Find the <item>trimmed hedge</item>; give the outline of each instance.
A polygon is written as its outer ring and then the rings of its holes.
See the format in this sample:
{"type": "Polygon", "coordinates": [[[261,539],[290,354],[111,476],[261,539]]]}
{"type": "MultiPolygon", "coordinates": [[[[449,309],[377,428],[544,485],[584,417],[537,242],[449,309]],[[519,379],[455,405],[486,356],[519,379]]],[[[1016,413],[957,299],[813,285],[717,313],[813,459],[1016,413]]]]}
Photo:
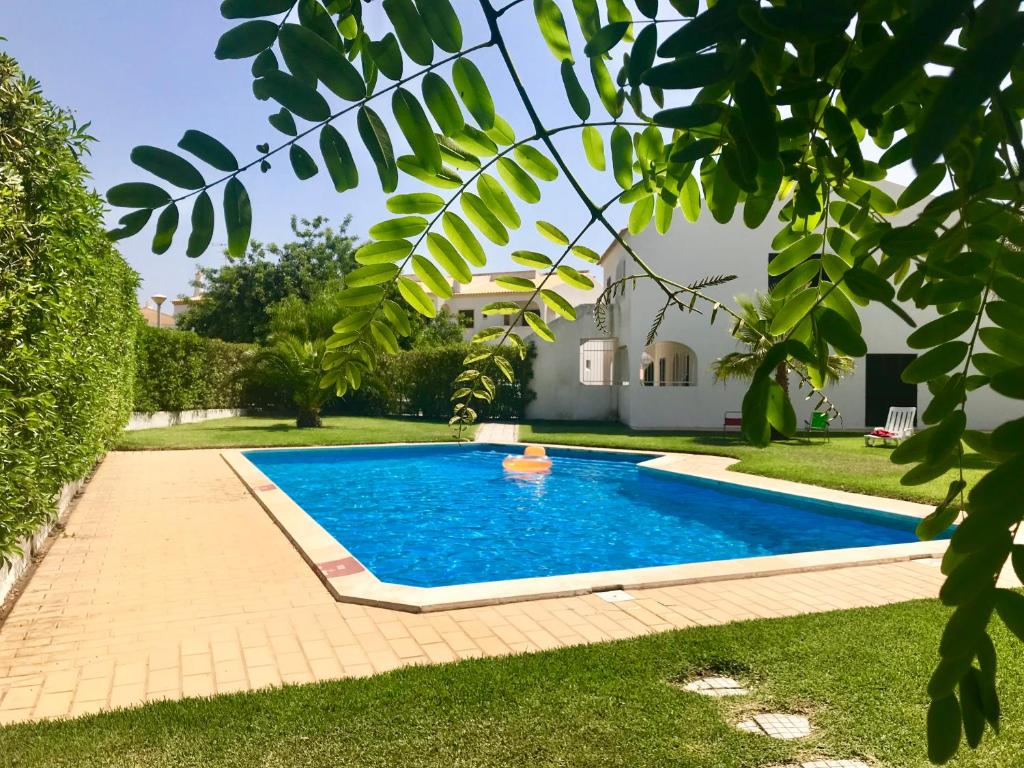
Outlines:
{"type": "Polygon", "coordinates": [[[153,327],[140,323],[136,352],[137,368],[133,408],[139,412],[176,411],[196,409],[241,408],[252,406],[254,397],[244,376],[252,349],[251,345],[231,343],[199,336],[193,332],[153,327]]]}
{"type": "MultiPolygon", "coordinates": [[[[370,415],[416,415],[433,418],[449,418],[452,412],[451,395],[456,386],[453,382],[464,369],[463,361],[472,349],[469,343],[445,347],[411,350],[383,357],[376,371],[364,378],[360,389],[345,396],[337,409],[342,412],[370,415]]],[[[536,394],[530,389],[535,353],[532,347],[524,361],[513,352],[504,350],[500,352],[512,363],[516,382],[510,383],[496,371],[490,372],[497,385],[497,395],[491,405],[476,400],[472,406],[481,418],[496,419],[521,418],[536,394]]]]}
{"type": "Polygon", "coordinates": [[[79,160],[87,141],[68,114],[43,99],[35,82],[24,80],[14,59],[0,53],[0,565],[19,553],[18,543],[53,516],[55,497],[64,484],[85,475],[114,440],[129,417],[135,357],[133,353],[138,315],[135,293],[138,278],[112,247],[102,225],[103,208],[99,198],[83,186],[88,174],[79,160]]]}

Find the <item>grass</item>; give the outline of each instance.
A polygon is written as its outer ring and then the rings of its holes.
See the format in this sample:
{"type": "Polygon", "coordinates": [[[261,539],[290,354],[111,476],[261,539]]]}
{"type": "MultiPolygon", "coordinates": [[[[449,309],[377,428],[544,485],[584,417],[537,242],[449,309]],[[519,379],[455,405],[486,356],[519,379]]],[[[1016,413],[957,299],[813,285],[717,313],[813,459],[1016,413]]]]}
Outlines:
{"type": "MultiPolygon", "coordinates": [[[[925,687],[945,610],[933,600],[892,606],[686,630],[630,640],[521,656],[406,669],[376,677],[177,702],[166,702],[69,721],[17,725],[0,729],[0,765],[90,768],[96,766],[240,768],[244,766],[407,768],[752,768],[814,758],[860,758],[890,768],[924,768],[925,687]],[[818,729],[811,739],[783,742],[736,731],[730,724],[752,710],[805,712],[818,729]],[[752,686],[752,697],[716,701],[677,689],[669,681],[703,670],[732,672],[752,686]]],[[[1024,657],[1001,625],[994,634],[1000,655],[999,684],[1003,699],[1003,731],[997,738],[989,732],[977,753],[964,748],[954,767],[1016,767],[1024,750],[1024,657]]]]}
{"type": "MultiPolygon", "coordinates": [[[[536,422],[520,426],[520,440],[555,444],[712,454],[740,459],[731,469],[746,473],[802,482],[838,489],[935,504],[945,497],[949,483],[956,476],[954,472],[920,486],[901,486],[899,480],[908,467],[893,465],[889,459],[891,448],[881,447],[865,448],[862,435],[833,435],[827,444],[818,436],[812,440],[798,439],[776,442],[766,449],[755,448],[745,443],[736,432],[726,436],[718,432],[654,432],[634,431],[619,423],[587,422],[536,422]]],[[[965,459],[965,478],[970,484],[979,479],[993,464],[968,449],[965,459]]]]}
{"type": "Polygon", "coordinates": [[[324,418],[323,427],[315,429],[297,429],[292,418],[262,417],[233,417],[177,426],[124,432],[118,446],[117,450],[132,450],[255,447],[283,447],[343,445],[367,443],[447,441],[452,439],[451,431],[446,422],[411,418],[380,418],[338,416],[324,418]]]}

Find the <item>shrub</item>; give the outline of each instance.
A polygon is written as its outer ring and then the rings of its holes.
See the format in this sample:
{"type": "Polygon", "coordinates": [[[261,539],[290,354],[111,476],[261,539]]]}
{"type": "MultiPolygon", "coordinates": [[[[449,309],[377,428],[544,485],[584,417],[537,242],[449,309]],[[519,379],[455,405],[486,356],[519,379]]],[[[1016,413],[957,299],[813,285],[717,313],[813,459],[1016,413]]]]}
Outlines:
{"type": "Polygon", "coordinates": [[[35,82],[23,77],[14,59],[0,53],[0,564],[18,553],[17,542],[34,531],[54,512],[54,499],[62,485],[85,474],[118,435],[130,412],[134,361],[133,349],[138,317],[135,294],[137,277],[112,247],[102,227],[102,204],[83,184],[88,174],[79,160],[89,141],[69,115],[43,99],[35,82]]]}
{"type": "MultiPolygon", "coordinates": [[[[464,370],[463,362],[471,348],[468,343],[444,347],[410,350],[382,357],[377,369],[364,377],[361,388],[346,395],[339,407],[344,412],[377,415],[419,415],[432,418],[448,418],[452,412],[451,396],[455,386],[453,382],[464,370]]],[[[531,389],[534,350],[531,345],[526,359],[522,360],[511,350],[500,351],[513,365],[515,380],[512,384],[503,378],[495,380],[497,391],[493,403],[478,402],[473,404],[482,418],[501,419],[522,417],[528,404],[536,396],[531,389]]]]}
{"type": "Polygon", "coordinates": [[[252,347],[199,336],[192,332],[146,326],[141,321],[136,349],[137,369],[134,399],[134,410],[144,412],[221,408],[240,408],[252,406],[259,399],[248,385],[244,375],[252,347]]]}

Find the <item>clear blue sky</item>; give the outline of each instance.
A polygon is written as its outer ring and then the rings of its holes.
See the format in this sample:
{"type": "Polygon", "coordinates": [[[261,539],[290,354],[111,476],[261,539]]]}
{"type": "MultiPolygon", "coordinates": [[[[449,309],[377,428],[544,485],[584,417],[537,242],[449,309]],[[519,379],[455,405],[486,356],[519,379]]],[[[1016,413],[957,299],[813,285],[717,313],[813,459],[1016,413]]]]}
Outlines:
{"type": "MultiPolygon", "coordinates": [[[[265,120],[277,107],[251,96],[249,61],[218,61],[212,56],[218,37],[234,23],[220,18],[218,0],[178,0],[169,3],[120,0],[86,3],[79,0],[9,1],[0,13],[0,46],[18,59],[24,70],[40,81],[47,98],[74,111],[79,122],[91,121],[96,143],[86,161],[100,192],[122,181],[152,179],[128,160],[132,146],[145,143],[173,149],[185,129],[197,127],[223,140],[242,162],[255,156],[255,144],[282,138],[265,120]]],[[[283,155],[267,175],[254,169],[243,177],[254,204],[254,238],[279,242],[289,236],[289,215],[326,215],[336,222],[351,213],[351,232],[362,237],[373,223],[388,215],[375,173],[356,135],[353,122],[343,117],[336,126],[348,137],[360,167],[360,188],[341,195],[334,191],[324,169],[310,181],[298,182],[283,155]]],[[[503,23],[523,78],[537,96],[544,118],[554,125],[576,122],[565,103],[556,62],[541,40],[529,3],[523,3],[505,15],[503,23]]],[[[197,262],[184,256],[188,208],[182,210],[183,224],[170,251],[158,257],[149,251],[153,222],[141,234],[118,243],[122,253],[143,278],[139,296],[186,293],[197,262]]],[[[513,248],[547,248],[532,227],[533,217],[551,219],[569,232],[585,221],[584,210],[562,180],[543,187],[544,198],[537,206],[521,206],[524,224],[507,249],[491,248],[488,254],[496,270],[513,266],[507,255],[513,248]]],[[[473,57],[488,78],[500,113],[511,122],[520,136],[529,134],[529,122],[493,48],[473,57]]],[[[591,173],[579,148],[579,132],[563,134],[558,143],[565,147],[595,200],[607,200],[616,189],[609,175],[591,173]]],[[[475,2],[456,0],[467,43],[483,40],[485,28],[475,2]]],[[[205,266],[223,263],[224,231],[219,225],[209,253],[197,261],[205,266]]],[[[371,32],[386,23],[379,2],[364,6],[371,32]]],[[[585,242],[600,251],[609,242],[605,233],[595,227],[585,242]]],[[[390,115],[390,97],[385,94],[375,106],[381,115],[390,115]]],[[[615,223],[625,221],[625,208],[612,211],[615,223]]],[[[306,147],[319,159],[314,135],[306,147]]],[[[603,113],[593,94],[594,118],[603,113]]],[[[578,68],[581,79],[590,80],[584,64],[578,68]]],[[[123,210],[107,217],[112,225],[123,210]]]]}

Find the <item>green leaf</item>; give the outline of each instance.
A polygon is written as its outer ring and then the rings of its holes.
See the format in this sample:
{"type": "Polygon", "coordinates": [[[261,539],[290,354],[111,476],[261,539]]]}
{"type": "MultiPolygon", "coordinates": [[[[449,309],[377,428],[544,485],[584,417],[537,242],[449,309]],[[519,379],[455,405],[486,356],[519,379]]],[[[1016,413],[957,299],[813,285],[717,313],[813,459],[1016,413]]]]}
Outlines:
{"type": "Polygon", "coordinates": [[[916,330],[907,337],[907,345],[914,349],[927,349],[957,338],[967,331],[976,321],[976,314],[968,310],[960,310],[940,317],[927,323],[916,330]]]}
{"type": "Polygon", "coordinates": [[[532,280],[522,277],[510,275],[500,276],[495,278],[495,283],[501,287],[513,291],[522,292],[533,291],[536,287],[532,280]]]}
{"type": "Polygon", "coordinates": [[[509,235],[503,224],[489,209],[481,198],[467,191],[460,196],[460,202],[464,212],[472,224],[489,240],[500,246],[506,245],[509,241],[509,235]]]}
{"type": "Polygon", "coordinates": [[[413,155],[403,155],[396,159],[399,170],[434,187],[442,189],[456,189],[462,186],[462,179],[452,171],[442,166],[438,173],[434,174],[427,171],[419,159],[413,155]]]}
{"type": "Polygon", "coordinates": [[[521,225],[521,219],[509,197],[499,182],[485,172],[478,177],[477,189],[480,197],[491,213],[504,225],[510,229],[518,229],[521,225]]]}
{"type": "Polygon", "coordinates": [[[386,202],[386,206],[390,212],[398,214],[429,214],[437,212],[443,208],[444,202],[440,196],[432,193],[410,193],[391,196],[386,202]]]}
{"type": "Polygon", "coordinates": [[[163,210],[158,218],[155,232],[152,243],[152,251],[156,254],[163,254],[169,249],[171,244],[179,222],[179,212],[176,204],[172,203],[163,210]]]}
{"type": "Polygon", "coordinates": [[[439,234],[431,232],[427,235],[426,239],[428,250],[441,267],[455,280],[463,284],[469,283],[472,279],[472,274],[468,266],[456,249],[446,238],[439,234]]]}
{"type": "Polygon", "coordinates": [[[343,52],[306,27],[295,24],[285,24],[281,29],[279,43],[287,61],[301,61],[301,66],[317,77],[329,89],[339,97],[347,101],[357,101],[366,97],[366,86],[361,74],[345,56],[343,52]]]}
{"type": "Polygon", "coordinates": [[[379,320],[375,320],[370,323],[371,334],[376,342],[389,354],[397,354],[399,350],[398,341],[391,329],[383,322],[379,320]]]}
{"type": "Polygon", "coordinates": [[[357,117],[357,126],[360,136],[370,155],[377,169],[383,192],[390,193],[396,188],[398,180],[398,173],[390,138],[383,123],[377,114],[370,107],[362,106],[359,111],[357,117]]]}
{"type": "Polygon", "coordinates": [[[932,700],[927,715],[928,756],[930,761],[937,764],[948,762],[957,751],[961,737],[961,711],[956,695],[951,694],[944,697],[932,700]]]}
{"type": "Polygon", "coordinates": [[[1024,367],[1017,367],[999,373],[992,377],[990,384],[992,390],[1006,397],[1017,399],[1024,399],[1024,367]]]}
{"type": "Polygon", "coordinates": [[[212,239],[214,227],[215,216],[212,201],[207,192],[203,191],[196,197],[191,214],[191,223],[192,229],[186,249],[186,255],[193,258],[202,255],[208,247],[212,239]]]}
{"type": "Polygon", "coordinates": [[[996,593],[996,611],[1007,627],[1019,639],[1024,641],[1024,595],[1009,590],[999,589],[996,593]]]}
{"type": "Polygon", "coordinates": [[[514,129],[504,118],[496,114],[494,120],[494,126],[486,130],[485,134],[498,145],[505,146],[512,145],[516,140],[514,129]]]}
{"type": "Polygon", "coordinates": [[[643,81],[646,85],[667,90],[697,89],[712,85],[725,78],[728,74],[727,59],[722,53],[707,53],[688,57],[654,67],[645,74],[643,81]]]}
{"type": "Polygon", "coordinates": [[[659,195],[655,202],[655,224],[656,230],[661,236],[667,233],[672,223],[674,212],[674,203],[667,203],[664,195],[659,195]]]}
{"type": "Polygon", "coordinates": [[[680,190],[680,205],[686,219],[692,223],[697,221],[699,217],[701,208],[701,201],[699,185],[695,177],[690,175],[685,180],[680,190]]]}
{"type": "Polygon", "coordinates": [[[535,225],[539,233],[552,242],[558,245],[564,246],[568,246],[570,242],[568,237],[556,226],[546,221],[537,221],[535,225]]]}
{"type": "Polygon", "coordinates": [[[632,24],[624,21],[616,21],[608,24],[597,31],[585,45],[584,52],[586,56],[591,57],[603,55],[616,46],[625,36],[632,24]]]}
{"type": "Polygon", "coordinates": [[[817,288],[807,288],[790,297],[776,314],[771,326],[770,333],[774,336],[780,336],[786,333],[796,326],[807,314],[817,299],[817,288]]]}
{"type": "Polygon", "coordinates": [[[892,299],[895,292],[891,285],[879,276],[858,267],[854,267],[845,272],[845,283],[853,293],[866,299],[878,301],[887,301],[892,299]]]}
{"type": "MultiPolygon", "coordinates": [[[[657,112],[653,118],[654,123],[661,126],[678,129],[688,129],[706,126],[719,120],[723,111],[722,105],[715,103],[699,103],[687,106],[674,108],[657,112]]],[[[712,145],[718,144],[714,140],[710,140],[712,145]]],[[[672,162],[681,162],[674,158],[672,162]]]]}
{"type": "Polygon", "coordinates": [[[763,86],[757,75],[752,72],[736,82],[732,92],[743,118],[747,135],[754,150],[761,159],[770,160],[777,158],[779,151],[779,144],[776,128],[777,121],[775,108],[769,102],[763,86]]]}
{"type": "Polygon", "coordinates": [[[483,76],[473,62],[465,58],[459,58],[453,66],[452,75],[454,85],[463,103],[481,129],[486,131],[494,126],[495,116],[494,102],[483,76]]]}
{"type": "Polygon", "coordinates": [[[435,43],[443,50],[450,53],[456,53],[461,49],[463,40],[461,25],[458,17],[448,0],[416,0],[416,6],[428,33],[435,43]]]}
{"type": "Polygon", "coordinates": [[[403,88],[397,88],[394,93],[392,101],[393,111],[398,125],[414,153],[428,173],[437,173],[441,168],[441,159],[440,150],[431,125],[422,107],[413,94],[403,88]]]}
{"type": "Polygon", "coordinates": [[[905,368],[901,376],[902,380],[909,384],[916,384],[926,382],[950,371],[963,361],[967,353],[969,346],[966,342],[958,341],[950,341],[932,349],[918,357],[905,368]]]}
{"type": "Polygon", "coordinates": [[[576,75],[572,61],[564,60],[561,64],[561,75],[565,91],[570,104],[574,111],[581,120],[587,120],[591,113],[591,104],[576,75]]]}
{"type": "Polygon", "coordinates": [[[592,249],[582,245],[574,245],[571,250],[574,255],[592,264],[596,264],[600,262],[602,256],[592,249]]]}
{"type": "Polygon", "coordinates": [[[126,238],[137,234],[148,222],[152,214],[152,209],[147,208],[131,212],[121,217],[119,221],[120,226],[116,229],[112,230],[107,233],[109,239],[114,241],[126,238]]]}
{"type": "Polygon", "coordinates": [[[229,59],[238,59],[252,57],[273,45],[278,33],[278,26],[274,22],[263,20],[254,20],[245,22],[227,31],[219,38],[215,51],[215,57],[220,60],[229,59]]]}
{"type": "Polygon", "coordinates": [[[524,169],[540,180],[548,182],[555,180],[558,176],[558,170],[554,163],[539,150],[529,145],[518,145],[513,152],[514,157],[524,169]]]}
{"type": "MultiPolygon", "coordinates": [[[[466,151],[454,139],[441,135],[437,135],[443,161],[457,169],[474,171],[480,168],[481,164],[480,159],[471,153],[466,151]]],[[[460,140],[464,140],[465,125],[460,135],[460,140]]]]}
{"type": "Polygon", "coordinates": [[[603,59],[598,56],[589,60],[593,82],[603,105],[606,111],[614,118],[618,118],[622,114],[624,98],[617,88],[603,59]]]}
{"type": "Polygon", "coordinates": [[[616,182],[624,189],[631,189],[633,182],[633,143],[629,131],[623,127],[618,125],[613,128],[610,142],[613,172],[616,182]]]}
{"type": "Polygon", "coordinates": [[[807,260],[821,248],[823,241],[823,236],[818,233],[803,234],[799,239],[784,249],[769,262],[767,271],[770,276],[777,276],[785,273],[807,260]]]}
{"type": "Polygon", "coordinates": [[[389,299],[384,302],[383,306],[384,314],[388,320],[402,336],[408,336],[412,333],[412,328],[406,311],[396,302],[389,299]]]}
{"type": "Polygon", "coordinates": [[[319,141],[319,147],[329,174],[336,190],[341,192],[358,187],[358,170],[348,145],[343,136],[332,125],[325,125],[320,132],[319,141]]]}
{"type": "Polygon", "coordinates": [[[370,55],[379,70],[392,81],[397,81],[401,79],[403,71],[403,56],[397,38],[390,32],[379,41],[371,41],[368,46],[370,55]]]}
{"type": "Polygon", "coordinates": [[[345,286],[350,287],[358,287],[378,285],[389,281],[396,277],[400,271],[397,265],[389,263],[383,263],[363,266],[355,269],[345,275],[345,286]]]}
{"type": "Polygon", "coordinates": [[[414,309],[425,317],[432,317],[437,314],[437,310],[427,294],[420,286],[420,284],[404,275],[398,277],[398,292],[405,301],[414,309]]]}
{"type": "Polygon", "coordinates": [[[653,194],[647,194],[636,201],[633,205],[628,218],[628,229],[631,234],[638,234],[648,227],[654,213],[655,199],[653,194]]]}
{"type": "MultiPolygon", "coordinates": [[[[708,199],[708,206],[714,219],[721,224],[728,223],[732,218],[739,196],[740,191],[725,167],[724,163],[716,166],[713,174],[709,174],[709,180],[713,177],[713,181],[708,199]]],[[[722,152],[728,152],[728,148],[722,152]]]]}
{"type": "Polygon", "coordinates": [[[555,335],[547,324],[537,313],[530,311],[525,311],[523,316],[528,325],[532,328],[539,338],[548,342],[555,342],[555,335]]]}
{"type": "Polygon", "coordinates": [[[165,205],[171,201],[170,195],[163,189],[153,184],[145,182],[129,182],[116,185],[108,190],[106,197],[109,204],[116,207],[147,208],[151,209],[165,205]]]}
{"type": "Polygon", "coordinates": [[[791,436],[795,434],[797,429],[797,421],[794,409],[785,391],[776,381],[770,381],[767,408],[767,417],[769,424],[784,435],[791,436]]]}
{"type": "Polygon", "coordinates": [[[428,223],[424,217],[414,216],[403,216],[383,221],[370,227],[368,235],[375,240],[387,240],[402,239],[414,236],[426,230],[428,223]]]}
{"type": "Polygon", "coordinates": [[[225,0],[221,3],[220,10],[222,17],[227,19],[248,18],[256,18],[280,14],[290,10],[294,4],[294,0],[225,0]]]}
{"type": "Polygon", "coordinates": [[[153,146],[142,145],[133,148],[130,157],[135,164],[161,178],[178,187],[189,189],[198,189],[204,186],[205,182],[200,172],[188,161],[176,154],[153,146]]]}
{"type": "Polygon", "coordinates": [[[422,88],[423,98],[443,134],[450,137],[457,134],[464,128],[465,120],[455,95],[444,79],[434,72],[429,72],[423,77],[422,88]]]}
{"type": "Polygon", "coordinates": [[[935,97],[930,103],[918,130],[914,133],[915,139],[912,160],[915,168],[920,170],[934,162],[957,135],[980,106],[987,101],[1007,75],[1010,66],[1024,44],[1024,17],[1015,12],[1009,21],[973,43],[961,57],[950,76],[944,81],[935,97]]]}
{"type": "Polygon", "coordinates": [[[443,299],[450,299],[453,295],[452,287],[448,281],[438,269],[427,259],[419,255],[412,255],[412,270],[420,277],[424,284],[437,296],[443,299]]]}
{"type": "Polygon", "coordinates": [[[525,202],[533,204],[539,202],[541,198],[541,193],[539,187],[526,171],[512,160],[506,157],[502,157],[497,162],[497,169],[503,181],[514,194],[525,202]]]}
{"type": "Polygon", "coordinates": [[[252,216],[251,202],[248,194],[243,184],[234,175],[228,181],[225,187],[223,202],[225,221],[228,238],[227,250],[229,255],[236,257],[244,255],[248,245],[251,230],[252,216]]]}
{"type": "Polygon", "coordinates": [[[337,301],[342,307],[367,306],[371,306],[377,304],[382,299],[384,294],[382,289],[377,286],[363,286],[347,288],[338,294],[337,301]]]}
{"type": "Polygon", "coordinates": [[[255,82],[267,96],[304,119],[315,122],[324,121],[330,117],[330,109],[325,99],[313,88],[287,73],[275,70],[267,73],[255,82]]]}
{"type": "Polygon", "coordinates": [[[565,299],[556,292],[549,289],[542,289],[540,292],[541,299],[549,308],[560,316],[570,321],[575,321],[577,315],[574,307],[565,299]]]}
{"type": "Polygon", "coordinates": [[[519,250],[511,252],[511,259],[516,263],[526,267],[539,270],[548,268],[552,266],[552,262],[550,258],[545,255],[535,251],[523,250],[519,250]]]}
{"type": "Polygon", "coordinates": [[[481,244],[466,222],[452,211],[446,211],[442,218],[442,222],[445,233],[464,259],[474,266],[483,267],[486,263],[486,254],[481,244]]]}
{"type": "Polygon", "coordinates": [[[298,179],[303,180],[308,179],[317,174],[318,168],[313,158],[304,148],[297,144],[292,144],[289,150],[289,159],[293,169],[298,179]]]}
{"type": "Polygon", "coordinates": [[[916,534],[920,540],[931,540],[946,531],[955,521],[960,512],[960,505],[954,504],[966,486],[965,481],[955,480],[950,483],[945,499],[936,507],[934,511],[920,521],[916,529],[916,534]]]}
{"type": "Polygon", "coordinates": [[[582,137],[583,145],[586,157],[590,165],[595,169],[599,171],[604,171],[606,167],[603,139],[598,129],[592,126],[586,126],[582,132],[582,137]]]}
{"type": "Polygon", "coordinates": [[[867,352],[867,346],[860,334],[844,317],[834,310],[826,308],[816,314],[817,325],[824,338],[838,351],[852,357],[863,357],[867,352]]]}
{"type": "Polygon", "coordinates": [[[742,428],[744,436],[754,445],[761,447],[766,446],[770,443],[771,432],[767,414],[771,381],[766,377],[760,377],[753,380],[742,401],[742,428]]]}
{"type": "Polygon", "coordinates": [[[582,290],[591,290],[594,286],[593,281],[586,275],[566,265],[562,265],[556,268],[558,276],[567,284],[582,290]]]}
{"type": "Polygon", "coordinates": [[[355,254],[355,259],[358,263],[367,265],[394,262],[406,258],[412,251],[412,243],[401,238],[370,242],[360,247],[355,254]]]}
{"type": "Polygon", "coordinates": [[[497,146],[494,141],[483,132],[479,130],[467,123],[459,134],[452,139],[469,154],[490,156],[497,154],[498,150],[497,146]]]}
{"type": "Polygon", "coordinates": [[[433,43],[423,20],[410,0],[383,0],[383,7],[391,22],[403,50],[414,62],[422,66],[426,66],[432,63],[434,54],[433,43]]]}
{"type": "Polygon", "coordinates": [[[657,40],[657,27],[653,23],[644,27],[637,36],[630,53],[628,68],[628,82],[631,87],[636,88],[640,86],[644,75],[652,67],[656,57],[657,40]]]}
{"type": "Polygon", "coordinates": [[[198,130],[187,130],[177,146],[189,152],[210,165],[220,170],[229,172],[239,170],[237,160],[227,147],[211,136],[198,130]]]}
{"type": "Polygon", "coordinates": [[[294,119],[290,112],[286,109],[282,107],[278,112],[268,117],[268,120],[273,127],[285,134],[291,136],[296,136],[298,132],[294,119]]]}
{"type": "Polygon", "coordinates": [[[945,177],[946,169],[944,164],[936,163],[922,170],[898,197],[897,206],[901,209],[909,208],[932,193],[945,177]]]}
{"type": "Polygon", "coordinates": [[[552,0],[534,0],[534,12],[542,35],[548,47],[557,60],[573,62],[573,58],[563,16],[557,4],[552,0]]]}

